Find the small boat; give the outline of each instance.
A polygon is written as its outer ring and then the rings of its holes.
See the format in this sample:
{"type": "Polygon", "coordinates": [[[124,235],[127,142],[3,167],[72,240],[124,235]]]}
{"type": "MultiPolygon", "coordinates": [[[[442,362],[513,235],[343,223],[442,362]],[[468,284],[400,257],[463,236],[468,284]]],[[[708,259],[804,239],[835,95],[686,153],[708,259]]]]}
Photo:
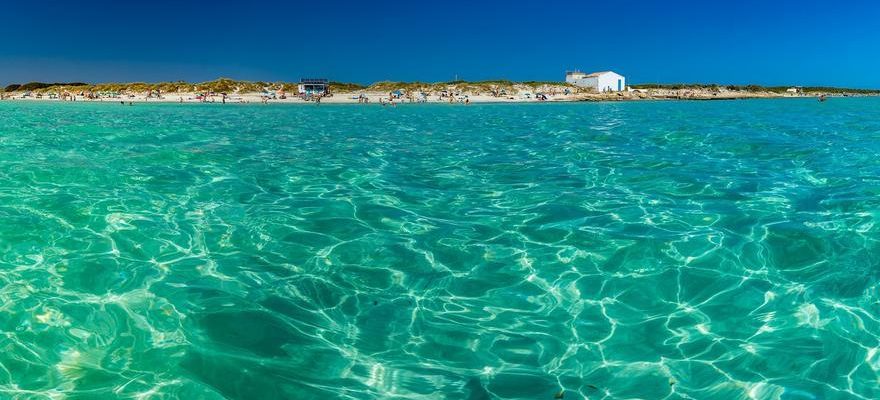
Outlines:
{"type": "Polygon", "coordinates": [[[819,96],[818,99],[819,102],[825,102],[827,100],[827,96],[823,94],[819,96]]]}

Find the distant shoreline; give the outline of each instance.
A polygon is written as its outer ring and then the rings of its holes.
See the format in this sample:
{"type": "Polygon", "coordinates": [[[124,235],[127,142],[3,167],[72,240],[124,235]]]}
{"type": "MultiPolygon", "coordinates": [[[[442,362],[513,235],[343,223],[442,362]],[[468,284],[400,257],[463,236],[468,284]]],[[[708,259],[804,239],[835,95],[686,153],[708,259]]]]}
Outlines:
{"type": "Polygon", "coordinates": [[[195,84],[186,82],[89,84],[83,83],[43,83],[33,82],[22,85],[8,85],[0,94],[1,101],[48,101],[196,103],[304,103],[317,101],[329,103],[499,103],[671,100],[733,100],[740,99],[817,97],[821,95],[836,96],[880,96],[880,90],[848,89],[819,87],[813,88],[789,87],[735,86],[684,84],[653,84],[635,85],[618,92],[599,93],[563,82],[460,81],[439,83],[401,82],[380,82],[367,86],[345,83],[329,82],[330,94],[319,96],[306,96],[298,94],[298,84],[237,81],[229,79],[220,79],[213,81],[195,84]]]}
{"type": "MultiPolygon", "coordinates": [[[[377,93],[337,93],[321,99],[320,104],[363,104],[357,98],[363,96],[370,101],[366,104],[386,105],[413,104],[425,103],[430,104],[487,104],[611,102],[670,101],[727,101],[757,99],[806,99],[819,97],[815,95],[801,95],[797,96],[771,95],[764,93],[738,93],[734,95],[726,95],[682,94],[642,95],[630,92],[603,94],[549,95],[545,101],[529,97],[502,98],[483,95],[466,95],[451,97],[428,96],[427,100],[412,100],[405,98],[395,98],[392,103],[387,94],[377,93]]],[[[142,104],[146,103],[169,104],[315,104],[315,100],[305,100],[299,97],[275,98],[266,99],[259,93],[234,94],[226,97],[225,102],[221,95],[210,95],[202,97],[195,93],[173,93],[155,97],[149,97],[142,95],[119,97],[89,98],[78,95],[65,99],[43,97],[39,98],[32,96],[24,97],[20,95],[5,97],[0,102],[35,103],[49,103],[58,102],[142,104]]],[[[831,95],[828,97],[878,97],[870,94],[848,94],[846,95],[831,95]]]]}

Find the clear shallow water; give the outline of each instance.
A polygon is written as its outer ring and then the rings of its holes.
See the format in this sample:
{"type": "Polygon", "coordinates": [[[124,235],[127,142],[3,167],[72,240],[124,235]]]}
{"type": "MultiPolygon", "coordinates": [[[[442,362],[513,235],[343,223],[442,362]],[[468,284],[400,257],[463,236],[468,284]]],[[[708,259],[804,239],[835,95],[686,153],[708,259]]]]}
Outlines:
{"type": "Polygon", "coordinates": [[[810,100],[382,107],[341,106],[299,107],[0,103],[0,398],[115,398],[290,399],[373,398],[551,399],[562,389],[566,398],[615,399],[855,399],[880,397],[880,298],[877,218],[880,208],[880,99],[834,99],[822,105],[810,100]]]}

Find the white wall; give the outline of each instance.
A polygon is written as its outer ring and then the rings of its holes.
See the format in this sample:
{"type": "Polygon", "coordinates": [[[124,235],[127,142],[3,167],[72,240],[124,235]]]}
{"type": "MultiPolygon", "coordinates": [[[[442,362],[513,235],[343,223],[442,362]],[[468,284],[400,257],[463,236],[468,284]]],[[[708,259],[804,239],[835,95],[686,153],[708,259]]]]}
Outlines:
{"type": "Polygon", "coordinates": [[[573,84],[580,87],[591,88],[596,90],[598,86],[598,82],[597,78],[577,77],[579,76],[571,77],[570,76],[566,78],[566,82],[573,84]]]}
{"type": "Polygon", "coordinates": [[[598,77],[597,88],[598,92],[603,92],[607,91],[614,92],[618,91],[618,87],[620,91],[626,90],[626,85],[625,78],[621,75],[611,72],[607,73],[603,74],[598,77]],[[620,87],[618,84],[618,80],[620,80],[620,87]]]}
{"type": "Polygon", "coordinates": [[[609,72],[596,77],[588,77],[584,74],[568,75],[566,77],[566,82],[580,87],[591,88],[601,93],[607,91],[614,92],[618,91],[618,78],[620,81],[620,91],[626,91],[626,82],[623,76],[613,72],[609,72]]]}

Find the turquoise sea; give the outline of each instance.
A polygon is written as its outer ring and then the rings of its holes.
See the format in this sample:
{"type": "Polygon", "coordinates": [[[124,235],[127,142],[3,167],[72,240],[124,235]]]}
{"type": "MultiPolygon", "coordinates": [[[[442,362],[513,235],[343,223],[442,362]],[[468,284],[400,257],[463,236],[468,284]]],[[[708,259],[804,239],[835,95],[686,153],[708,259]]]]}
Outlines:
{"type": "Polygon", "coordinates": [[[834,98],[823,104],[814,99],[501,105],[326,105],[317,106],[89,104],[1,102],[0,111],[0,399],[766,399],[880,399],[880,98],[834,98]]]}

